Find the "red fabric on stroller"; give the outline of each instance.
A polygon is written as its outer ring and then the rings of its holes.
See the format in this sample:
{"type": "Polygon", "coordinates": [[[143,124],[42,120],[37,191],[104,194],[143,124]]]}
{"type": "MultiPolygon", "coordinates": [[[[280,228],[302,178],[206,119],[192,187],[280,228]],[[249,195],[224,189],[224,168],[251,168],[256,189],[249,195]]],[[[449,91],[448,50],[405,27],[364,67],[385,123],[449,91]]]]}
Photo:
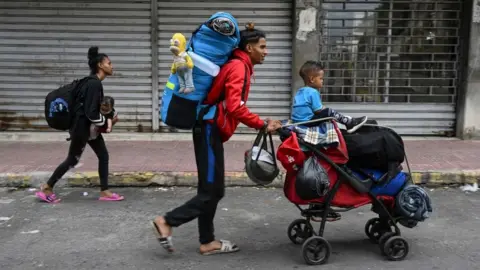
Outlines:
{"type": "MultiPolygon", "coordinates": [[[[277,158],[282,164],[287,171],[284,187],[284,193],[288,200],[297,205],[306,205],[314,203],[324,203],[325,197],[307,201],[300,198],[297,194],[295,188],[296,177],[298,170],[297,166],[292,166],[292,164],[299,165],[303,163],[307,157],[314,153],[306,153],[302,155],[303,152],[300,148],[296,134],[292,132],[290,137],[283,141],[277,151],[277,158]]],[[[339,187],[331,203],[332,206],[345,208],[352,207],[357,208],[372,203],[372,200],[367,193],[363,194],[358,192],[345,181],[339,187]]],[[[327,149],[322,148],[320,151],[325,154],[333,161],[337,164],[345,164],[348,160],[348,151],[343,137],[335,122],[333,122],[334,126],[339,138],[339,145],[336,147],[331,147],[327,149]]],[[[338,179],[338,173],[332,166],[320,158],[317,161],[324,167],[328,174],[330,182],[330,189],[332,189],[338,179]]],[[[392,207],[394,202],[394,198],[387,196],[380,196],[387,207],[392,207]]]]}

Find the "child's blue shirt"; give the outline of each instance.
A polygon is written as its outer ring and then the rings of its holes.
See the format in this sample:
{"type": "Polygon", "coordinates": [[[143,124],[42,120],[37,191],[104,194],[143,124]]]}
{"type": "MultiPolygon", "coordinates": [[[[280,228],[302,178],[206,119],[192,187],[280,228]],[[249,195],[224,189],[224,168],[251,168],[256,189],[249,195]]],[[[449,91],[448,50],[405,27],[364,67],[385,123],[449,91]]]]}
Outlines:
{"type": "Polygon", "coordinates": [[[311,120],[314,115],[314,112],[322,109],[323,105],[321,99],[320,94],[318,90],[311,87],[306,86],[299,89],[295,95],[293,99],[293,103],[292,107],[291,118],[293,122],[300,122],[307,121],[311,120]]]}

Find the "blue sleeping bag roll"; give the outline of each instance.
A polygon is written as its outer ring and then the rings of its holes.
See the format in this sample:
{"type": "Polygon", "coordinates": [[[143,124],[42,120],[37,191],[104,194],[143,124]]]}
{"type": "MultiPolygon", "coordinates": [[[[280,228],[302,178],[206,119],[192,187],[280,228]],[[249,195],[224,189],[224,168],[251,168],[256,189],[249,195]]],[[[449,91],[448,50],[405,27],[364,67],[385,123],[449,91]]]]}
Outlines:
{"type": "MultiPolygon", "coordinates": [[[[194,67],[192,72],[195,90],[191,93],[187,94],[179,93],[179,82],[176,74],[170,74],[164,90],[160,112],[162,121],[169,126],[181,129],[192,129],[194,126],[201,107],[200,105],[204,100],[210,90],[212,84],[215,77],[202,70],[196,65],[194,60],[194,67]]],[[[193,52],[220,67],[226,63],[230,57],[232,52],[238,45],[240,41],[240,33],[237,20],[229,13],[223,12],[217,12],[210,17],[207,21],[199,26],[193,33],[187,45],[187,52],[193,52]],[[223,18],[227,19],[233,23],[235,29],[232,34],[226,35],[216,31],[210,27],[212,21],[223,18]]]]}

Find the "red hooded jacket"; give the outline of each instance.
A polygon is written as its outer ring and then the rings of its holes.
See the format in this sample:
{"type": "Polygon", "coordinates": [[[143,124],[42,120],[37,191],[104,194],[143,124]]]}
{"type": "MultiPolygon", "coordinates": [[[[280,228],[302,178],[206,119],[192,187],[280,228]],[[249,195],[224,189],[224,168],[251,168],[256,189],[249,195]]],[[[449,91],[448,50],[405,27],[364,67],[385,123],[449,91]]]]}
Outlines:
{"type": "MultiPolygon", "coordinates": [[[[251,128],[260,129],[263,127],[265,122],[256,114],[250,112],[246,105],[250,89],[250,79],[253,73],[253,65],[247,53],[239,49],[233,51],[231,59],[227,63],[223,65],[219,73],[213,82],[212,87],[203,104],[216,104],[224,93],[224,100],[217,104],[217,114],[216,123],[219,129],[221,137],[223,142],[228,141],[234,133],[239,124],[242,123],[251,128]],[[242,92],[245,84],[245,88],[243,100],[242,99],[242,92]]],[[[211,124],[214,120],[208,120],[211,124]]]]}

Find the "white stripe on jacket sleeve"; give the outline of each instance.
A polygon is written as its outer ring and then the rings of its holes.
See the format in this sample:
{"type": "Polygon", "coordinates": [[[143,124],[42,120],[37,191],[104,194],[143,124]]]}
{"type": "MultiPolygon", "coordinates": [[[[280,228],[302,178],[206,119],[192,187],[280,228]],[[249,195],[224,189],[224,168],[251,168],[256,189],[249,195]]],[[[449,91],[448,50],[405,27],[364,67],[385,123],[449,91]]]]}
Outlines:
{"type": "Polygon", "coordinates": [[[100,127],[104,125],[105,123],[105,118],[100,112],[99,117],[99,119],[91,119],[89,118],[90,121],[95,125],[100,127]]]}

